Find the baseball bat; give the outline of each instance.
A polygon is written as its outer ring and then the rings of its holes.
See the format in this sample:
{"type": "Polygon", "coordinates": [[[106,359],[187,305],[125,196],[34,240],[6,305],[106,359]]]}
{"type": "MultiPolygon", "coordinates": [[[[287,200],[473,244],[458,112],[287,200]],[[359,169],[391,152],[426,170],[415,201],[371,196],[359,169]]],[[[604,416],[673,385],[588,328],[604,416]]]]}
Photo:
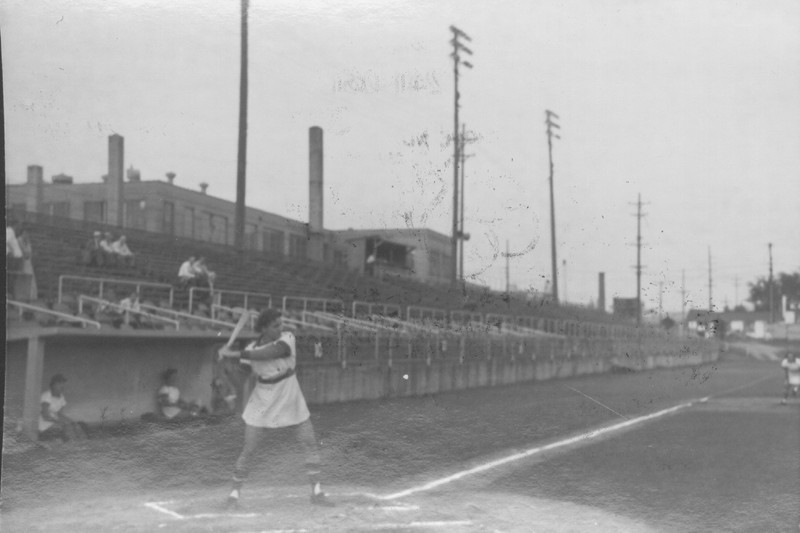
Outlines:
{"type": "Polygon", "coordinates": [[[246,324],[249,319],[250,314],[248,310],[243,309],[242,313],[231,334],[227,342],[223,348],[227,349],[231,348],[233,344],[236,340],[246,324]]]}

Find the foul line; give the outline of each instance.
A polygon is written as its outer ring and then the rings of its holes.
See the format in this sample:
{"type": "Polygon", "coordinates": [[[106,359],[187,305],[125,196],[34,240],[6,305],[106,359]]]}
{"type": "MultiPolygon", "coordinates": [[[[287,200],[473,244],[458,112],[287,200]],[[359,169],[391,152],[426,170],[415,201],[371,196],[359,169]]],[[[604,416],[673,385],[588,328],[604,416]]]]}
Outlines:
{"type": "MultiPolygon", "coordinates": [[[[631,426],[670,414],[689,407],[697,403],[706,403],[712,396],[705,397],[687,402],[646,415],[631,419],[609,426],[604,427],[546,445],[533,448],[462,471],[400,492],[377,497],[384,500],[392,500],[405,497],[415,493],[427,491],[477,473],[483,472],[502,465],[529,457],[543,452],[567,446],[582,441],[592,439],[631,426]]],[[[720,396],[745,389],[775,376],[769,375],[740,386],[725,390],[714,396],[720,396]]]]}
{"type": "Polygon", "coordinates": [[[533,448],[459,472],[423,485],[381,497],[381,499],[390,500],[405,497],[418,492],[427,491],[477,473],[483,472],[502,465],[532,456],[539,453],[559,448],[590,439],[649,420],[669,414],[693,405],[695,401],[692,401],[646,415],[615,424],[546,445],[533,448]]]}
{"type": "Polygon", "coordinates": [[[144,505],[149,508],[164,513],[173,517],[174,518],[181,520],[185,519],[186,517],[178,513],[168,509],[162,507],[162,504],[168,504],[172,502],[146,502],[144,505]]]}

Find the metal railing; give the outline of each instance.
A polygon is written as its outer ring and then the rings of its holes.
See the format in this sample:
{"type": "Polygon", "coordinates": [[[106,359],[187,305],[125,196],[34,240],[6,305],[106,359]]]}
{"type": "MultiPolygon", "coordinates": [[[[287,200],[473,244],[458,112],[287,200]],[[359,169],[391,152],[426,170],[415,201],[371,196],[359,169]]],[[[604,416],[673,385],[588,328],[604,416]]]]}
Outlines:
{"type": "Polygon", "coordinates": [[[149,310],[158,315],[168,315],[179,321],[182,319],[186,322],[197,322],[211,325],[231,328],[235,328],[235,323],[228,322],[211,318],[194,315],[185,312],[168,309],[153,305],[147,304],[140,304],[140,308],[149,310]]]}
{"type": "Polygon", "coordinates": [[[287,311],[306,312],[304,311],[339,312],[344,313],[345,309],[344,301],[337,299],[332,299],[294,296],[284,296],[282,300],[282,310],[285,314],[287,311]]]}
{"type": "Polygon", "coordinates": [[[444,325],[447,321],[447,312],[442,309],[417,306],[408,306],[406,310],[406,317],[407,321],[420,321],[431,320],[444,325]]]}
{"type": "Polygon", "coordinates": [[[265,302],[267,308],[272,308],[272,294],[247,291],[228,290],[218,289],[210,290],[212,289],[201,287],[190,287],[189,294],[188,308],[190,313],[194,311],[194,305],[197,299],[195,294],[208,294],[212,295],[212,305],[223,305],[223,301],[227,301],[229,307],[237,307],[250,308],[251,304],[257,305],[262,308],[265,302]],[[236,302],[236,305],[231,305],[232,300],[236,302]]]}
{"type": "Polygon", "coordinates": [[[394,304],[387,304],[371,302],[359,301],[355,300],[352,304],[352,317],[375,315],[390,316],[402,317],[403,314],[401,306],[394,304]]]}
{"type": "Polygon", "coordinates": [[[53,316],[68,322],[80,322],[85,328],[87,324],[98,328],[102,327],[100,323],[94,320],[88,319],[65,313],[56,311],[46,308],[12,300],[6,300],[7,305],[11,305],[20,309],[20,314],[22,314],[22,310],[29,310],[34,312],[53,316]]]}
{"type": "Polygon", "coordinates": [[[58,282],[58,302],[63,302],[64,286],[65,281],[71,281],[88,282],[91,284],[97,284],[98,291],[97,298],[103,299],[105,293],[105,289],[110,285],[116,287],[120,286],[127,287],[132,287],[131,292],[135,291],[141,294],[143,288],[150,288],[167,291],[169,296],[169,304],[173,306],[174,298],[174,287],[170,284],[142,281],[123,280],[112,278],[99,278],[69,275],[60,275],[58,282]]]}
{"type": "Polygon", "coordinates": [[[123,317],[125,325],[129,323],[131,314],[139,316],[158,322],[163,322],[168,323],[174,326],[176,330],[180,330],[180,322],[176,320],[154,314],[144,311],[132,309],[123,305],[98,298],[88,296],[84,295],[80,295],[78,299],[78,308],[79,314],[83,314],[83,309],[84,301],[98,305],[100,310],[110,309],[116,312],[123,317]]]}

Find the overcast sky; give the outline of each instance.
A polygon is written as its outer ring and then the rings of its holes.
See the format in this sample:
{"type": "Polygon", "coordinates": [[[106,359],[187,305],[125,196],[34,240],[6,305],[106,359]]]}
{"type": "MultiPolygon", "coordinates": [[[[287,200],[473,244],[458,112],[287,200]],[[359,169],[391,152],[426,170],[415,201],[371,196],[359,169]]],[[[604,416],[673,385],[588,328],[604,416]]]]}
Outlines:
{"type": "MultiPolygon", "coordinates": [[[[466,165],[466,275],[495,287],[505,286],[505,241],[510,241],[512,284],[542,290],[551,275],[547,138],[544,123],[545,108],[560,114],[561,138],[553,147],[560,294],[571,302],[597,300],[597,272],[606,272],[607,296],[635,297],[636,198],[641,194],[646,216],[642,222],[643,296],[648,307],[657,307],[662,283],[664,308],[679,311],[684,270],[687,307],[708,305],[708,250],[711,246],[714,304],[731,306],[747,297],[747,283],[768,272],[768,242],[772,242],[775,272],[800,270],[800,1],[549,0],[529,1],[252,1],[250,8],[250,55],[247,205],[304,221],[308,220],[308,128],[317,124],[324,132],[326,228],[425,227],[450,235],[452,216],[453,79],[449,27],[452,23],[470,35],[474,69],[461,71],[461,117],[474,138],[466,165]]],[[[2,40],[7,180],[12,183],[24,182],[27,164],[43,165],[46,178],[64,172],[79,182],[98,181],[107,170],[107,136],[115,132],[125,137],[125,166],[140,169],[143,179],[164,179],[167,171],[177,173],[176,184],[191,188],[207,181],[210,194],[235,201],[240,44],[238,0],[147,1],[5,0],[0,5],[2,40]]]]}

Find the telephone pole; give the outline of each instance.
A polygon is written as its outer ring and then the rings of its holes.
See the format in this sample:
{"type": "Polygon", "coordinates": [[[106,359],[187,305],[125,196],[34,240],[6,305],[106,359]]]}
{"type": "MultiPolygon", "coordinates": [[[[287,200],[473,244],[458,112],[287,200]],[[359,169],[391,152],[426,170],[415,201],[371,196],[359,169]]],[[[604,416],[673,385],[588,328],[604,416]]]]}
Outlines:
{"type": "Polygon", "coordinates": [[[685,292],[685,269],[683,269],[682,272],[681,298],[681,325],[685,322],[686,317],[685,316],[685,309],[686,305],[685,292]]]}
{"type": "MultiPolygon", "coordinates": [[[[458,278],[463,282],[464,280],[464,271],[463,267],[464,259],[464,243],[470,239],[470,234],[465,232],[464,223],[464,208],[465,186],[465,162],[468,157],[473,157],[474,154],[467,155],[465,149],[468,139],[466,138],[466,126],[462,123],[461,150],[460,148],[461,166],[460,201],[460,216],[458,236],[460,245],[459,254],[458,278]]],[[[474,139],[469,139],[471,143],[474,139]]]]}
{"type": "Polygon", "coordinates": [[[451,285],[456,286],[458,278],[459,204],[459,167],[460,160],[459,153],[460,149],[459,132],[459,105],[460,96],[458,88],[459,74],[459,65],[463,65],[467,68],[472,68],[472,64],[461,60],[460,51],[471,56],[473,52],[461,43],[460,38],[471,43],[471,38],[461,30],[451,25],[449,29],[454,34],[450,42],[453,46],[453,51],[451,55],[454,61],[454,128],[453,132],[454,152],[453,162],[454,172],[454,184],[451,253],[451,285]]]}
{"type": "Polygon", "coordinates": [[[241,47],[239,120],[237,166],[237,189],[235,215],[235,248],[240,252],[244,251],[245,218],[246,164],[247,136],[248,81],[248,0],[241,0],[241,47]]]}
{"type": "Polygon", "coordinates": [[[509,242],[510,241],[506,240],[506,273],[505,271],[506,277],[506,295],[508,299],[509,307],[510,305],[510,259],[509,246],[509,242]]]}
{"type": "Polygon", "coordinates": [[[557,268],[557,256],[556,251],[557,247],[555,229],[554,196],[554,187],[553,183],[554,167],[552,153],[552,137],[560,139],[559,135],[553,132],[553,128],[560,129],[560,126],[551,119],[559,119],[559,115],[549,110],[545,110],[546,118],[549,161],[550,210],[551,226],[551,249],[552,271],[552,291],[554,304],[558,305],[559,301],[558,291],[557,268]]]}
{"type": "Polygon", "coordinates": [[[713,311],[713,292],[712,269],[712,265],[711,250],[709,245],[708,250],[708,294],[709,292],[708,301],[708,308],[709,312],[713,311]]]}
{"type": "Polygon", "coordinates": [[[641,274],[642,270],[641,259],[641,220],[644,215],[642,212],[642,207],[641,194],[639,194],[636,205],[637,209],[636,217],[637,219],[637,236],[636,240],[637,254],[637,263],[635,267],[636,273],[636,295],[637,317],[637,326],[641,324],[642,307],[641,304],[641,274]]]}
{"type": "Polygon", "coordinates": [[[769,301],[770,323],[775,323],[774,302],[774,289],[773,270],[772,247],[772,243],[768,243],[769,257],[769,301]]]}

